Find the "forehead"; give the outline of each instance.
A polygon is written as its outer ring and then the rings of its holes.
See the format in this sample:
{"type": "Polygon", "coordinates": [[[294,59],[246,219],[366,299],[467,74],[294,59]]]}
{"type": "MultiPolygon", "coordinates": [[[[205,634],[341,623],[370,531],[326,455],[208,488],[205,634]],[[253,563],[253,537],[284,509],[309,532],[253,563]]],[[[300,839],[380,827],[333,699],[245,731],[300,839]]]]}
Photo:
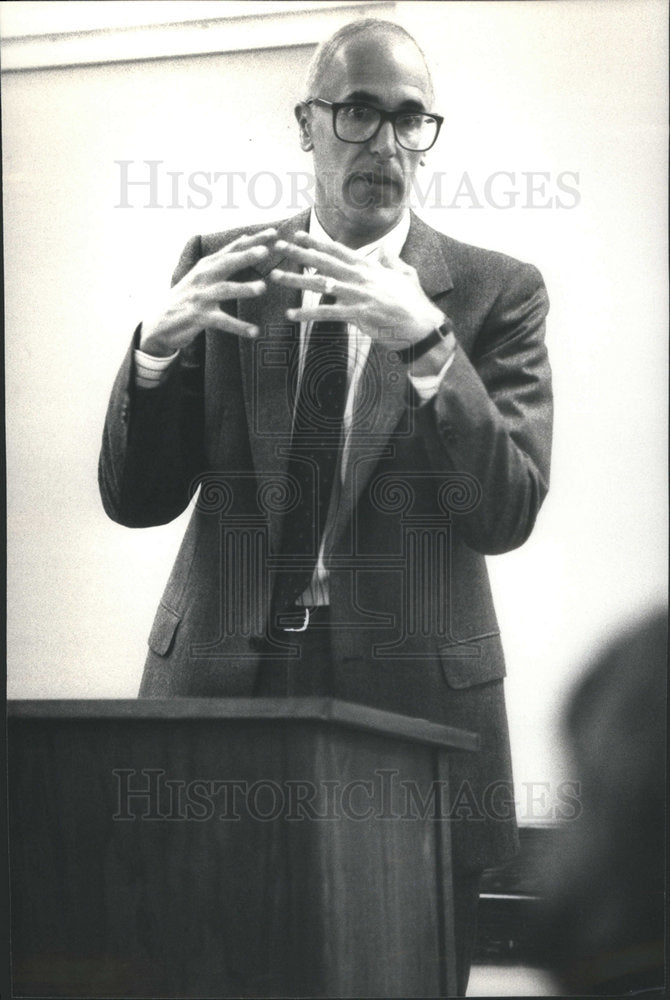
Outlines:
{"type": "Polygon", "coordinates": [[[346,100],[353,95],[367,94],[389,108],[407,102],[417,103],[427,108],[431,100],[431,84],[423,58],[417,47],[410,40],[368,34],[350,39],[335,53],[322,78],[322,96],[329,100],[338,101],[346,100]]]}

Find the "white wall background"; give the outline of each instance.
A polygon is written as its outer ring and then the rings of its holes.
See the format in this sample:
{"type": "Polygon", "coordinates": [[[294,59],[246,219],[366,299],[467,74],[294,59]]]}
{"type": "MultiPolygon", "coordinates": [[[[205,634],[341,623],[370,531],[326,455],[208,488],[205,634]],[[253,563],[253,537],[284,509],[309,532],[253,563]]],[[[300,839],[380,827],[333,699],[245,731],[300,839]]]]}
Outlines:
{"type": "MultiPolygon", "coordinates": [[[[184,529],[184,519],[162,528],[131,532],[106,520],[97,495],[96,462],[107,396],[128,340],[148,301],[164,288],[183,243],[190,234],[291,214],[289,172],[310,169],[297,144],[291,111],[314,41],[371,6],[366,5],[217,3],[2,4],[3,92],[8,491],[9,697],[133,697],[137,692],[150,622],[184,529]],[[146,191],[131,189],[129,208],[119,208],[120,160],[130,160],[139,179],[145,160],[160,160],[161,205],[171,203],[168,172],[274,171],[284,179],[280,203],[264,211],[251,203],[248,184],[235,182],[236,209],[220,207],[226,191],[214,185],[212,206],[185,208],[186,188],[179,189],[179,207],[146,208],[146,191]]],[[[556,421],[553,487],[532,539],[519,552],[489,560],[509,665],[508,700],[522,816],[526,782],[557,782],[564,775],[556,724],[558,709],[594,648],[648,607],[664,600],[666,572],[666,282],[667,4],[661,0],[558,0],[551,2],[378,4],[416,34],[433,63],[445,130],[420,181],[425,192],[433,172],[442,172],[442,205],[430,197],[420,214],[450,235],[534,261],[545,275],[552,302],[548,337],[555,375],[556,421]],[[578,173],[578,198],[561,196],[573,208],[528,207],[524,174],[534,171],[550,174],[540,203],[557,194],[556,177],[565,170],[578,173]],[[495,208],[484,197],[485,180],[498,170],[515,174],[495,190],[502,205],[504,190],[519,191],[512,208],[495,208]],[[476,198],[454,196],[466,171],[476,198]]],[[[254,194],[267,205],[275,190],[258,182],[254,194]]]]}

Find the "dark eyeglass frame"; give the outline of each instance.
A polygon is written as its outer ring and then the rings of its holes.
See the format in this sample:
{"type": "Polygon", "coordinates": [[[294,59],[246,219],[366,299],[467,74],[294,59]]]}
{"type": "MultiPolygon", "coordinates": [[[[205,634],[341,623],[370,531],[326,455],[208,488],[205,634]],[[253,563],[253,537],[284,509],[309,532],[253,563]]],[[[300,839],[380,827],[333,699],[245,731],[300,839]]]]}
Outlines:
{"type": "Polygon", "coordinates": [[[311,104],[331,109],[333,130],[337,138],[341,141],[353,144],[363,144],[372,140],[378,133],[385,122],[389,121],[392,125],[396,142],[404,149],[413,152],[427,152],[437,141],[444,118],[436,113],[424,111],[413,111],[406,109],[394,111],[386,111],[364,101],[332,102],[319,98],[307,99],[304,104],[311,104]],[[376,112],[380,117],[379,124],[373,133],[368,138],[361,140],[344,139],[338,133],[336,127],[336,121],[339,110],[348,107],[364,107],[376,112]],[[434,138],[428,146],[420,148],[405,146],[398,135],[396,123],[399,118],[410,116],[414,114],[418,114],[434,119],[437,125],[434,138]]]}

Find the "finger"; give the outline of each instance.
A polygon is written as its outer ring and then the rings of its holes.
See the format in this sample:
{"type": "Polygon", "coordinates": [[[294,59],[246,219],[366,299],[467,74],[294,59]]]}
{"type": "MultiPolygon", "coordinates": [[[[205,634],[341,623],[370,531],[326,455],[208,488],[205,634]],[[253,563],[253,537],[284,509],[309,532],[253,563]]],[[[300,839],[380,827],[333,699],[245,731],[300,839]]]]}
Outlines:
{"type": "Polygon", "coordinates": [[[314,249],[321,252],[329,253],[346,263],[353,264],[360,262],[360,257],[351,249],[336,241],[326,241],[315,237],[304,231],[299,231],[294,234],[294,241],[305,247],[314,249]]]}
{"type": "Polygon", "coordinates": [[[247,235],[243,235],[237,238],[223,248],[224,251],[228,251],[244,249],[257,245],[265,245],[270,242],[274,242],[277,236],[277,231],[274,227],[269,227],[255,234],[247,235]]]}
{"type": "Polygon", "coordinates": [[[267,286],[265,281],[259,280],[258,281],[242,282],[235,282],[223,281],[215,283],[207,291],[207,297],[216,302],[229,300],[238,298],[242,299],[247,298],[257,297],[265,293],[267,286]]]}
{"type": "Polygon", "coordinates": [[[321,305],[311,308],[306,308],[286,309],[286,315],[288,319],[303,322],[329,320],[346,322],[353,321],[353,310],[351,304],[341,305],[336,304],[325,306],[321,305]]]}
{"type": "Polygon", "coordinates": [[[339,280],[348,281],[355,280],[359,273],[361,262],[360,258],[356,258],[356,265],[347,264],[330,253],[302,247],[283,241],[278,241],[275,245],[276,249],[286,253],[291,259],[307,267],[314,267],[322,274],[333,277],[339,280]]]}
{"type": "Polygon", "coordinates": [[[227,313],[220,309],[212,309],[205,313],[203,319],[204,325],[211,329],[234,334],[238,336],[252,338],[257,336],[259,332],[259,328],[253,324],[247,323],[227,313]]]}
{"type": "Polygon", "coordinates": [[[275,269],[268,275],[272,281],[285,287],[312,291],[325,295],[330,295],[337,299],[340,306],[346,303],[358,303],[369,299],[369,294],[364,287],[335,281],[331,278],[327,279],[322,275],[290,272],[285,272],[279,269],[275,269]]]}
{"type": "Polygon", "coordinates": [[[288,272],[275,268],[267,275],[272,281],[285,287],[302,289],[335,296],[341,295],[345,284],[320,274],[315,274],[288,272]]]}
{"type": "Polygon", "coordinates": [[[223,278],[245,267],[252,266],[267,258],[269,254],[268,248],[263,245],[256,245],[249,248],[229,252],[224,248],[216,253],[203,259],[203,270],[207,273],[215,272],[223,278]]]}

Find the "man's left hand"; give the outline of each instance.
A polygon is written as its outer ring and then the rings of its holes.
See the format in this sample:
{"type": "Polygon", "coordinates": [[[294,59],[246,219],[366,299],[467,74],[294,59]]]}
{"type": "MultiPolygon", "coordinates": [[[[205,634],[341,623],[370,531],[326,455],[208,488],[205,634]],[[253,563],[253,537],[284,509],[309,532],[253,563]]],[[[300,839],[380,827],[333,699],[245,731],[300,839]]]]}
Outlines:
{"type": "Polygon", "coordinates": [[[343,244],[318,240],[306,233],[295,233],[294,243],[278,240],[274,247],[305,268],[316,268],[316,274],[296,273],[275,269],[269,275],[271,280],[285,287],[313,291],[334,296],[335,304],[287,310],[287,317],[292,320],[307,321],[333,320],[352,323],[371,338],[402,346],[420,341],[444,322],[444,315],[426,295],[421,286],[415,269],[401,260],[384,256],[379,260],[362,258],[343,244]]]}

